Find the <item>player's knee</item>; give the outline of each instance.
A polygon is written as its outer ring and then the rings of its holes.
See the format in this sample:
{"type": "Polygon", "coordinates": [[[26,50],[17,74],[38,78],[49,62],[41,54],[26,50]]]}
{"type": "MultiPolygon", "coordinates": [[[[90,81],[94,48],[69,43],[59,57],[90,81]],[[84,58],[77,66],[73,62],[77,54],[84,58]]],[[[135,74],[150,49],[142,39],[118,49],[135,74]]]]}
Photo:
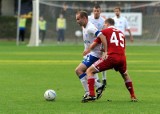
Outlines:
{"type": "Polygon", "coordinates": [[[77,67],[75,70],[76,75],[77,73],[78,75],[79,70],[77,67]]]}
{"type": "Polygon", "coordinates": [[[75,72],[78,76],[84,72],[79,68],[77,68],[76,67],[75,72]]]}
{"type": "Polygon", "coordinates": [[[92,70],[93,69],[89,68],[86,70],[86,74],[89,76],[93,74],[92,70]]]}

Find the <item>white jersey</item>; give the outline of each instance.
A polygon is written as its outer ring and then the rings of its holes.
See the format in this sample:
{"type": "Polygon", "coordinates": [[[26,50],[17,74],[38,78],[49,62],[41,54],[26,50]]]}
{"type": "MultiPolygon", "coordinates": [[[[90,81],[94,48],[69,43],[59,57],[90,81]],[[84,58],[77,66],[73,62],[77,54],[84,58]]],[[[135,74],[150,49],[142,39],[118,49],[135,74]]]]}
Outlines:
{"type": "Polygon", "coordinates": [[[118,19],[117,16],[116,16],[113,18],[115,22],[115,25],[114,26],[118,29],[122,31],[124,34],[125,32],[126,31],[124,30],[129,29],[128,23],[126,18],[122,16],[121,15],[118,19]]]}
{"type": "Polygon", "coordinates": [[[88,16],[88,20],[93,24],[95,25],[98,30],[102,30],[103,28],[105,19],[102,17],[101,16],[97,19],[95,19],[93,15],[89,15],[91,16],[88,16]]]}
{"type": "MultiPolygon", "coordinates": [[[[91,44],[92,44],[95,39],[101,34],[103,34],[99,31],[98,30],[89,20],[85,28],[84,27],[82,28],[83,32],[83,37],[84,45],[85,49],[84,50],[88,49],[90,45],[91,44]]],[[[102,52],[100,50],[101,44],[99,44],[88,54],[92,54],[90,55],[100,58],[102,56],[102,52]]]]}

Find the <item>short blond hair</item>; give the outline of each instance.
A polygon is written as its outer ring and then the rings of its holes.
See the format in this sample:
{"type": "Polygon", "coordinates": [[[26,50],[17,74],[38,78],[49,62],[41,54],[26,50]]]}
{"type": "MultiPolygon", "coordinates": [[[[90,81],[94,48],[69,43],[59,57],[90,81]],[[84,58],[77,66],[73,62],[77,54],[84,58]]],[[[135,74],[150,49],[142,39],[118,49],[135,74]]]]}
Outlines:
{"type": "Polygon", "coordinates": [[[115,7],[114,10],[119,9],[117,10],[121,11],[121,8],[119,7],[115,7]]]}
{"type": "Polygon", "coordinates": [[[88,13],[86,11],[80,10],[79,12],[78,10],[76,14],[80,14],[80,16],[81,18],[86,17],[88,20],[88,13]]]}

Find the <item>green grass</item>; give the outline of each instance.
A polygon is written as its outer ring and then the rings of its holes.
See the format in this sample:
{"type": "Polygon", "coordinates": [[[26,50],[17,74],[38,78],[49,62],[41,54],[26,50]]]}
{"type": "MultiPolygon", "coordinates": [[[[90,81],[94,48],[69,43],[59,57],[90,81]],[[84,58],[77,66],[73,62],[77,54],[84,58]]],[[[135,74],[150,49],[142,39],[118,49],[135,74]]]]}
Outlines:
{"type": "Polygon", "coordinates": [[[101,99],[97,100],[96,102],[86,103],[80,103],[81,99],[84,92],[80,82],[76,76],[74,70],[77,65],[78,65],[82,58],[82,54],[83,46],[79,45],[68,45],[70,46],[63,45],[55,46],[28,47],[23,45],[15,46],[15,43],[2,42],[0,45],[0,114],[159,114],[160,112],[160,69],[160,46],[127,46],[126,54],[127,52],[128,71],[132,79],[135,88],[135,92],[139,100],[140,101],[136,103],[130,102],[130,97],[128,92],[125,87],[122,79],[118,73],[112,70],[108,71],[108,85],[101,99]],[[53,102],[49,102],[44,100],[43,95],[46,89],[50,89],[48,88],[54,89],[57,94],[57,99],[53,102]],[[107,99],[112,100],[112,102],[108,102],[107,99]]]}

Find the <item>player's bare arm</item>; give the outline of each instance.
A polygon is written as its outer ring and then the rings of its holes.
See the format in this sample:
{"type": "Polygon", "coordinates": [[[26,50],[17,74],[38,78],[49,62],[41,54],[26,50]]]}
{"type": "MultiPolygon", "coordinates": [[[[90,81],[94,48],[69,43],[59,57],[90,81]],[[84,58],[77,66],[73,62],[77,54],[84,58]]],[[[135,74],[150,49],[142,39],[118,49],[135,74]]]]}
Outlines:
{"type": "Polygon", "coordinates": [[[132,34],[131,35],[131,30],[129,29],[127,29],[128,32],[130,37],[130,41],[132,44],[134,40],[132,34]]]}
{"type": "Polygon", "coordinates": [[[107,42],[106,37],[102,34],[100,34],[99,37],[104,47],[104,52],[107,52],[107,42]]]}
{"type": "Polygon", "coordinates": [[[90,48],[86,49],[83,53],[83,56],[87,55],[93,48],[94,50],[94,48],[98,43],[97,42],[93,42],[89,47],[90,48]]]}
{"type": "Polygon", "coordinates": [[[102,34],[100,34],[99,37],[103,45],[103,49],[104,53],[103,54],[102,59],[105,59],[103,60],[107,59],[108,55],[107,54],[107,42],[106,37],[102,34]]]}

